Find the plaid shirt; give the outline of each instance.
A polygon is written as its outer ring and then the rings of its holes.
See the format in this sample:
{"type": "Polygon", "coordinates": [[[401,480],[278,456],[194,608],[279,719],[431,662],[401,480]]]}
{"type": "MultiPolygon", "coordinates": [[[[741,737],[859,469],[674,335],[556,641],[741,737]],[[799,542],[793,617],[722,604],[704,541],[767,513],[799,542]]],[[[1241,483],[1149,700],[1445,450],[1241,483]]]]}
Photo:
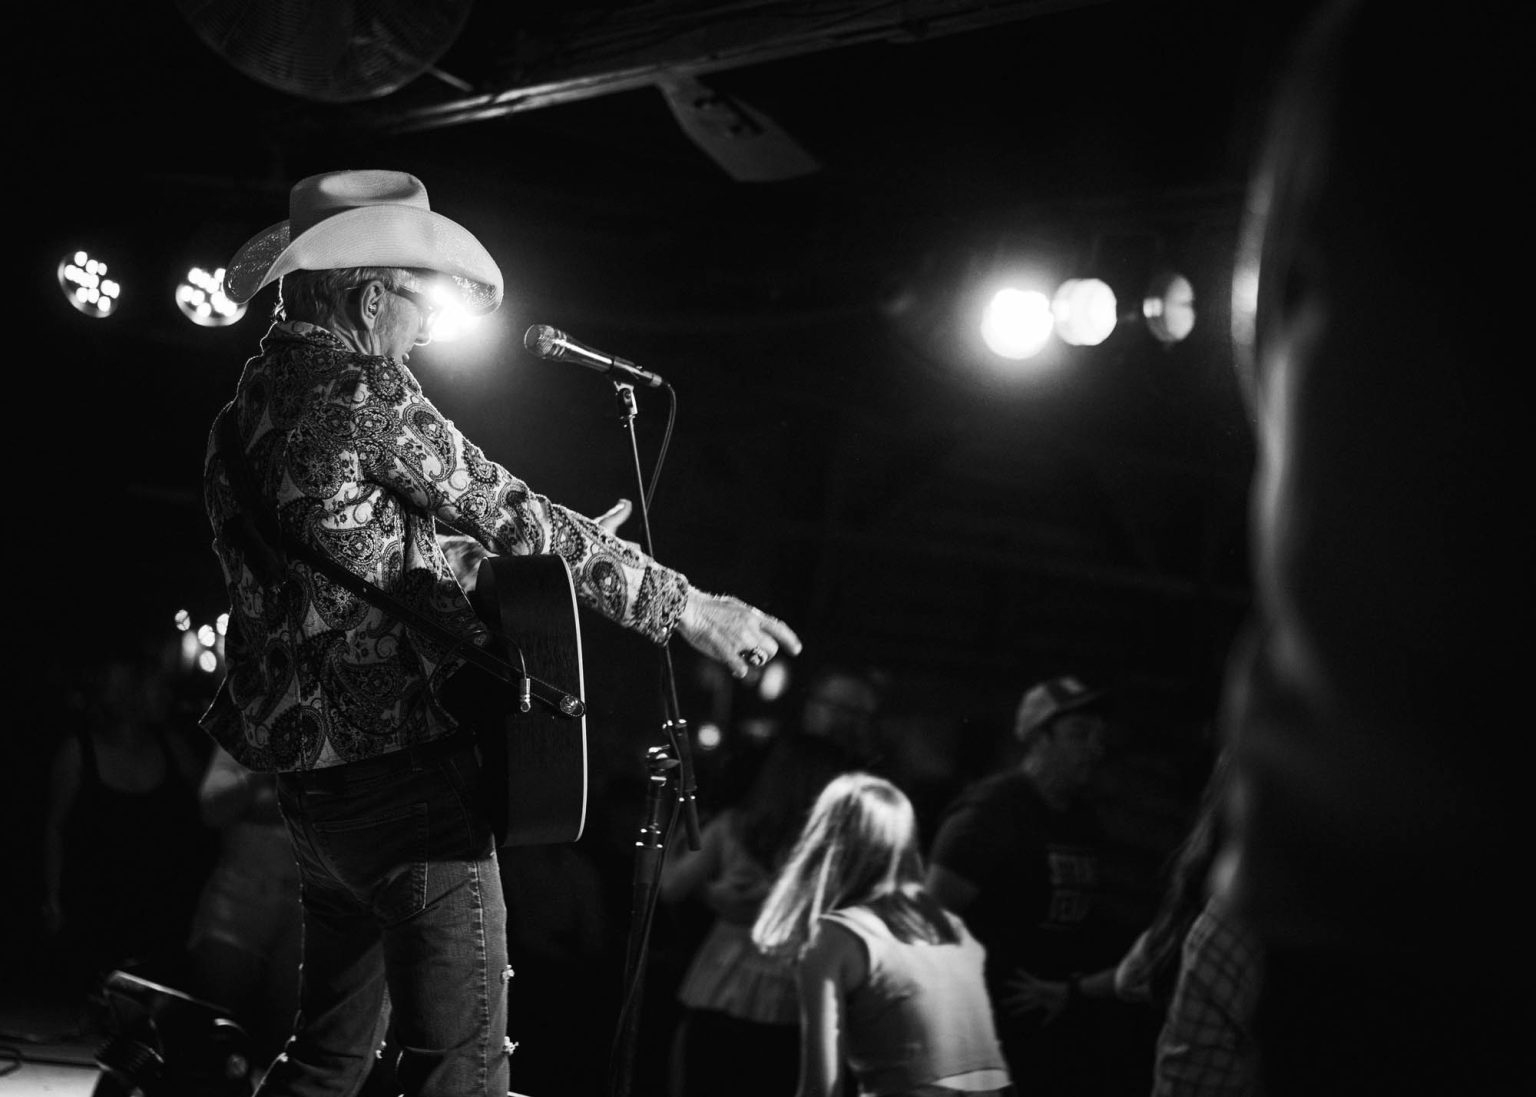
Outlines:
{"type": "MultiPolygon", "coordinates": [[[[459,635],[485,636],[438,540],[438,516],[498,554],[555,553],[567,561],[579,602],[659,643],[666,642],[682,611],[688,581],[634,550],[593,521],[539,496],[470,442],[433,406],[403,362],[353,351],[331,332],[312,324],[275,324],[245,367],[232,405],[252,476],[280,519],[286,537],[304,541],[459,635]]],[[[290,560],[284,582],[264,587],[244,557],[236,530],[240,510],[213,430],[203,471],[205,500],[231,605],[226,645],[227,686],[203,720],[204,729],[245,767],[260,771],[314,769],[369,757],[450,734],[457,725],[438,700],[439,690],[463,659],[298,561],[290,560]]]]}
{"type": "Polygon", "coordinates": [[[1180,975],[1157,1043],[1153,1097],[1238,1097],[1256,1092],[1254,1050],[1249,1024],[1258,991],[1261,957],[1257,940],[1212,897],[1192,924],[1183,944],[1180,975]]]}

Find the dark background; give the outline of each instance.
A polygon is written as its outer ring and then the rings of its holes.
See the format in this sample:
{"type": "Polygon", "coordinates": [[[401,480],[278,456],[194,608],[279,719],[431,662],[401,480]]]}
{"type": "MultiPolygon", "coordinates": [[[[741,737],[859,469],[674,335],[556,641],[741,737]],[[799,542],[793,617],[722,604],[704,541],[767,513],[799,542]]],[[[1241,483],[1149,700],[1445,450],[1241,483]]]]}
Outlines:
{"type": "MultiPolygon", "coordinates": [[[[839,661],[879,668],[889,684],[884,724],[897,765],[935,803],[993,762],[1022,688],[1063,669],[1122,686],[1116,763],[1101,792],[1120,839],[1116,917],[1129,929],[1150,910],[1156,865],[1177,834],[1200,776],[1223,663],[1249,603],[1245,521],[1252,442],[1233,367],[1227,317],[1232,257],[1263,96],[1301,5],[1159,2],[724,5],[672,2],[466,5],[463,26],[393,91],[358,97],[367,77],[306,96],[248,74],[195,31],[221,4],[146,5],[41,13],[16,82],[13,239],[21,245],[11,353],[10,467],[27,500],[12,522],[20,612],[11,633],[20,717],[5,767],[20,910],[30,910],[40,776],[76,666],[112,645],[168,635],[177,608],[209,622],[225,605],[198,490],[207,429],[265,328],[271,288],[229,329],[196,328],[174,309],[169,290],[190,263],[222,264],[247,237],[286,216],[288,186],[316,170],[388,166],[421,176],[437,209],[474,231],[503,267],[507,300],[473,342],[426,347],[410,360],[430,396],[472,439],[541,492],[589,514],[636,493],[629,447],[604,378],[522,352],[525,327],[547,322],[664,375],[677,395],[676,424],[651,512],[656,554],[706,588],[732,592],[790,621],[806,644],[801,669],[839,661]],[[1049,277],[1104,276],[1132,309],[1149,275],[1172,266],[1195,284],[1198,325],[1187,342],[1164,348],[1133,320],[1096,348],[1050,347],[1036,359],[1006,367],[978,346],[973,321],[988,281],[1022,264],[1049,277]],[[764,114],[818,163],[816,172],[778,181],[738,181],[686,135],[651,79],[670,68],[764,114]],[[81,246],[110,257],[126,296],[111,320],[89,321],[64,302],[54,279],[59,258],[81,246]]],[[[659,741],[658,660],[644,642],[584,614],[595,795],[587,849],[604,864],[618,938],[628,931],[628,843],[638,822],[645,747],[659,741]]],[[[677,651],[685,718],[726,724],[766,706],[677,651]]],[[[663,393],[641,391],[637,441],[649,471],[669,412],[663,393]]],[[[193,711],[212,683],[189,674],[186,707],[193,711]]],[[[347,80],[348,53],[317,70],[347,80]]],[[[429,48],[419,27],[399,47],[429,48]]]]}
{"type": "MultiPolygon", "coordinates": [[[[863,39],[836,44],[860,6],[764,4],[757,22],[707,4],[478,5],[435,66],[454,80],[495,89],[545,87],[552,102],[476,121],[436,118],[472,98],[429,73],[386,95],[350,102],[308,100],[252,79],[213,51],[175,6],[94,11],[40,38],[18,122],[30,142],[18,205],[25,309],[11,436],[35,502],[21,522],[44,539],[48,574],[23,592],[30,636],[80,638],[79,614],[109,611],[97,626],[158,628],[183,604],[205,619],[223,604],[197,494],[206,427],[264,328],[271,288],[229,329],[196,328],[169,304],[170,286],[191,262],[221,263],[251,234],[284,216],[290,182],[319,169],[390,165],[423,177],[436,207],[477,232],[506,273],[507,301],[474,343],[425,348],[411,360],[431,395],[472,438],[542,492],[592,514],[636,490],[609,385],[588,371],[530,359],[519,344],[529,323],[549,323],[663,374],[678,394],[676,429],[651,516],[658,555],[709,588],[730,590],[791,620],[815,657],[854,656],[936,684],[963,684],[984,710],[1048,664],[1131,678],[1197,712],[1205,707],[1248,593],[1244,525],[1251,441],[1233,373],[1226,315],[1232,252],[1257,115],[1277,48],[1296,17],[1259,4],[1097,3],[873,5],[863,39]],[[1130,321],[1098,348],[1051,347],[1012,367],[979,348],[974,321],[988,279],[1023,264],[1055,281],[1083,273],[1109,278],[1130,310],[1153,270],[1178,268],[1196,285],[1198,325],[1187,342],[1167,349],[1130,321]],[[688,139],[653,86],[588,93],[597,75],[643,70],[665,53],[696,59],[701,81],[766,113],[821,165],[812,175],[776,182],[738,182],[688,139]],[[53,281],[58,257],[88,243],[130,288],[112,320],[89,322],[64,302],[53,281]],[[709,29],[753,63],[708,62],[709,29]],[[638,27],[695,28],[640,42],[638,27]]],[[[668,405],[660,392],[644,391],[637,430],[647,470],[655,460],[668,405]]]]}

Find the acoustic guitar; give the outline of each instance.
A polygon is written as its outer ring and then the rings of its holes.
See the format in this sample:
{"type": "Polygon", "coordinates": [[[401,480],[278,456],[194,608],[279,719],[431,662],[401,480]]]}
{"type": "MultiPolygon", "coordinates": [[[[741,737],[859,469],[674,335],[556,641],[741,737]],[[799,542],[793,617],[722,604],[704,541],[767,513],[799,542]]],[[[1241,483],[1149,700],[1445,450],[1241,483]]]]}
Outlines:
{"type": "Polygon", "coordinates": [[[574,588],[567,565],[556,554],[488,556],[479,562],[469,597],[474,610],[493,635],[486,653],[513,670],[510,682],[488,673],[476,659],[456,673],[445,691],[445,701],[454,715],[477,729],[482,762],[483,797],[501,847],[572,842],[582,836],[587,812],[587,745],[580,626],[574,588]]]}

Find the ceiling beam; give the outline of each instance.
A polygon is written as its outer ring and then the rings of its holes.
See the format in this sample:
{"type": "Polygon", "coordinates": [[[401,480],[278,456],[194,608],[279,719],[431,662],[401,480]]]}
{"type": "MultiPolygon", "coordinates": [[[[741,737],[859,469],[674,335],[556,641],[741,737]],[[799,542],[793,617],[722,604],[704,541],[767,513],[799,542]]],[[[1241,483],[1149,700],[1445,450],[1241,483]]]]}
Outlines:
{"type": "MultiPolygon", "coordinates": [[[[481,121],[510,114],[649,86],[670,75],[695,76],[856,45],[923,41],[1058,12],[1104,4],[1113,0],[910,0],[901,4],[848,0],[836,3],[721,3],[713,10],[668,2],[615,7],[590,29],[573,23],[570,31],[542,29],[524,40],[508,68],[514,75],[496,75],[482,82],[486,90],[417,105],[361,109],[361,123],[381,132],[405,133],[481,121]]],[[[432,72],[456,91],[468,84],[461,73],[432,72]]],[[[452,55],[443,59],[443,68],[452,66],[452,55]]]]}

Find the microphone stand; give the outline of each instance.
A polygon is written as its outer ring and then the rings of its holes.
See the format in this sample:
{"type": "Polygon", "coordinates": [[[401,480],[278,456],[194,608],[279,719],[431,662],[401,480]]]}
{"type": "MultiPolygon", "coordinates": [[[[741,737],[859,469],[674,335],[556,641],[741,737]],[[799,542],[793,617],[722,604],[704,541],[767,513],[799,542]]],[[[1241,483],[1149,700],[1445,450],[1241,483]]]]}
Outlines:
{"type": "MultiPolygon", "coordinates": [[[[669,746],[652,747],[647,753],[648,783],[645,809],[636,844],[637,856],[633,878],[632,912],[616,1044],[609,1075],[613,1097],[629,1097],[641,1008],[646,956],[660,870],[664,859],[666,840],[659,820],[666,785],[676,780],[676,804],[682,810],[690,850],[701,848],[691,747],[687,724],[680,714],[673,663],[669,644],[662,650],[662,679],[665,716],[662,726],[669,746]]],[[[634,425],[638,410],[632,383],[613,380],[621,421],[628,435],[636,480],[644,549],[654,559],[646,490],[634,425]]]]}

